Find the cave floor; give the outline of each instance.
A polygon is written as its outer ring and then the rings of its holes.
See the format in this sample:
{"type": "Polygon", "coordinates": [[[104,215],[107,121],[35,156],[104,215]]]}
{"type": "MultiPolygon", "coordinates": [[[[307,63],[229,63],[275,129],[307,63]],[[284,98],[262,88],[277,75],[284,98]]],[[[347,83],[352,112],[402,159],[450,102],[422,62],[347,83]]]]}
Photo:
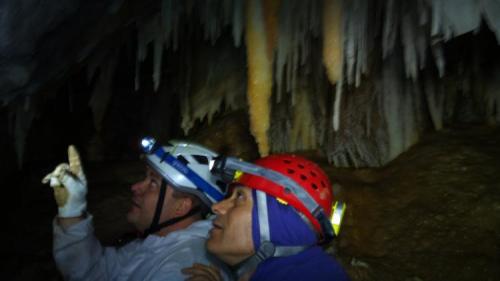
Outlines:
{"type": "MultiPolygon", "coordinates": [[[[334,189],[339,198],[347,203],[348,207],[340,237],[327,248],[336,254],[354,280],[406,280],[410,281],[445,280],[500,280],[500,129],[483,127],[466,130],[447,130],[427,135],[421,142],[383,168],[375,169],[340,169],[327,166],[325,160],[317,159],[329,174],[335,185],[334,189]]],[[[1,233],[4,242],[2,253],[4,280],[61,280],[51,256],[51,223],[56,211],[50,188],[41,185],[40,180],[52,167],[31,168],[14,183],[6,204],[6,230],[1,233]]],[[[139,161],[92,163],[85,165],[89,182],[89,211],[95,216],[96,235],[107,244],[116,244],[120,236],[131,231],[124,218],[130,201],[129,185],[143,176],[143,164],[139,161]]]]}
{"type": "Polygon", "coordinates": [[[348,269],[353,280],[500,280],[500,130],[489,128],[477,128],[472,130],[449,130],[429,135],[386,167],[379,169],[354,170],[329,168],[331,177],[340,183],[338,194],[349,206],[343,231],[336,246],[337,251],[348,269]]]}

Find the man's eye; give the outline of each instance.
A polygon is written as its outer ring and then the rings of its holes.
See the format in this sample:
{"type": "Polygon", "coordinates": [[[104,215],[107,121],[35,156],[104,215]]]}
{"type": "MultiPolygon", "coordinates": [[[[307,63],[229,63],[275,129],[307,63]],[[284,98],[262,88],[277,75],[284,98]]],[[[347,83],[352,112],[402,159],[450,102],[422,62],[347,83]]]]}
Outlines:
{"type": "Polygon", "coordinates": [[[159,186],[159,184],[156,180],[152,179],[151,179],[149,183],[149,185],[155,187],[159,186]]]}

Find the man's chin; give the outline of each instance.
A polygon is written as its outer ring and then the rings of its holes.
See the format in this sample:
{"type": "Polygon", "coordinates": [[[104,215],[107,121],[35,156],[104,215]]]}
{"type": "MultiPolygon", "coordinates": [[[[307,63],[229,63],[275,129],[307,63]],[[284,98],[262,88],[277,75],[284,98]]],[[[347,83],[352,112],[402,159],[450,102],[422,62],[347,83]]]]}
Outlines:
{"type": "Polygon", "coordinates": [[[141,223],[140,225],[140,220],[138,216],[135,212],[128,212],[126,218],[127,222],[137,231],[142,233],[145,231],[146,227],[144,227],[141,223]]]}
{"type": "Polygon", "coordinates": [[[126,218],[128,222],[129,223],[133,225],[137,222],[137,216],[135,212],[131,209],[132,210],[129,210],[126,216],[126,218]]]}

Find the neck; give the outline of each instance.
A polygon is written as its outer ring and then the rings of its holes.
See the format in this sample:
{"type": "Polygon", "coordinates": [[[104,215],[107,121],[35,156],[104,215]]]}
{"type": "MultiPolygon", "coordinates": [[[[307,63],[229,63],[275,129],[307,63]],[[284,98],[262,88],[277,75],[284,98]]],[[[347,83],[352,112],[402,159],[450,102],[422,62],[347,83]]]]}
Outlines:
{"type": "Polygon", "coordinates": [[[174,224],[161,229],[153,234],[162,237],[167,235],[171,233],[172,232],[180,230],[185,229],[195,222],[200,220],[202,219],[198,216],[192,216],[184,219],[174,224]]]}

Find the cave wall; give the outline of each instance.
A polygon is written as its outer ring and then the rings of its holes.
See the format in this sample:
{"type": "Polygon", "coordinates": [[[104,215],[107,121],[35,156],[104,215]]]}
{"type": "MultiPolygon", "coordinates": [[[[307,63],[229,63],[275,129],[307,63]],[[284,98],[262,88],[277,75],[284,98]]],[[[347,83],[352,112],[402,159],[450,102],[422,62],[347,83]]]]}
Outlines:
{"type": "MultiPolygon", "coordinates": [[[[498,27],[494,1],[427,1],[357,1],[341,8],[337,5],[342,1],[296,1],[264,3],[261,7],[260,27],[265,26],[264,52],[260,54],[271,74],[270,98],[258,102],[269,105],[269,129],[263,137],[269,138],[270,152],[300,152],[321,163],[333,176],[335,194],[350,204],[345,235],[338,240],[341,253],[349,256],[350,267],[372,270],[369,277],[354,280],[372,280],[389,270],[385,263],[389,259],[405,271],[393,279],[409,278],[406,272],[425,272],[430,279],[442,280],[442,276],[461,276],[452,266],[468,264],[468,254],[475,254],[476,263],[465,279],[470,280],[480,271],[485,276],[498,276],[495,242],[498,235],[496,170],[498,163],[495,129],[500,121],[500,68],[498,27]],[[386,167],[360,191],[348,180],[342,178],[343,167],[381,167],[386,167]],[[433,138],[424,143],[425,151],[414,151],[395,162],[393,160],[426,136],[440,130],[445,130],[438,146],[433,138]],[[454,232],[454,243],[447,241],[448,230],[463,222],[463,208],[472,198],[476,208],[465,220],[466,224],[454,232]],[[433,256],[437,261],[432,269],[422,270],[430,259],[429,252],[443,246],[446,254],[433,256]],[[408,222],[421,218],[423,212],[431,217],[429,225],[408,227],[408,222]],[[336,17],[325,21],[324,3],[336,17]],[[461,236],[476,224],[480,225],[473,234],[461,236]],[[389,171],[402,169],[406,171],[391,178],[389,171]],[[451,146],[446,141],[458,139],[461,145],[451,146]],[[398,254],[395,249],[405,248],[416,250],[398,254]],[[325,36],[335,41],[325,48],[325,36]],[[449,133],[450,127],[464,134],[449,133]],[[419,255],[417,266],[411,257],[419,255]],[[458,10],[444,9],[454,4],[458,10]],[[440,273],[442,264],[450,267],[440,273]],[[329,53],[334,59],[324,62],[329,53]],[[484,241],[478,248],[474,241],[484,241]],[[383,222],[389,231],[380,229],[383,222]],[[447,264],[450,257],[458,261],[447,264]],[[467,176],[463,183],[458,175],[467,176]]],[[[103,215],[98,234],[110,240],[118,233],[117,214],[106,217],[110,206],[127,206],[126,186],[141,176],[137,145],[140,136],[153,135],[162,141],[172,138],[189,138],[223,153],[251,160],[258,157],[259,146],[255,136],[250,135],[249,60],[245,1],[167,1],[105,1],[100,5],[76,1],[34,16],[38,20],[54,12],[57,19],[39,27],[42,33],[31,37],[27,26],[0,49],[1,97],[5,104],[0,109],[0,175],[8,189],[7,226],[12,230],[1,235],[7,250],[2,249],[5,256],[15,257],[5,265],[15,269],[50,258],[50,246],[33,253],[50,242],[50,220],[56,212],[50,189],[39,187],[41,177],[66,158],[64,146],[76,143],[92,173],[93,186],[103,189],[88,196],[94,211],[103,215]],[[16,54],[7,52],[19,44],[28,44],[16,54]],[[110,163],[122,165],[118,173],[109,172],[110,163]],[[30,60],[34,68],[23,66],[30,60]],[[30,235],[34,224],[38,233],[30,235]],[[21,247],[17,237],[24,238],[21,247]]],[[[0,39],[17,34],[11,31],[27,16],[34,2],[27,1],[13,24],[0,26],[0,39]]],[[[14,9],[22,2],[1,2],[0,7],[14,9]]],[[[356,169],[354,173],[371,175],[372,170],[356,169]]]]}
{"type": "MultiPolygon", "coordinates": [[[[101,4],[76,2],[60,7],[64,13],[49,5],[31,24],[38,23],[44,14],[50,19],[49,24],[41,25],[36,37],[26,41],[27,26],[17,36],[12,31],[17,22],[10,12],[4,19],[10,23],[2,29],[6,42],[2,69],[6,69],[36,48],[36,68],[24,83],[4,82],[14,87],[4,87],[2,99],[6,105],[6,137],[16,151],[18,165],[35,156],[26,156],[31,135],[40,135],[38,122],[86,128],[66,137],[54,132],[46,134],[67,141],[73,138],[89,151],[89,159],[101,160],[130,147],[141,135],[152,134],[162,139],[187,136],[191,130],[231,111],[246,110],[250,119],[249,126],[262,154],[285,151],[319,150],[334,165],[342,167],[373,167],[385,165],[417,142],[425,131],[472,124],[497,125],[499,121],[498,60],[497,3],[490,1],[462,1],[462,7],[449,1],[342,1],[338,0],[254,2],[250,1],[188,1],[166,0],[141,3],[134,1],[109,1],[101,4]],[[73,13],[82,17],[94,9],[100,21],[77,21],[73,13]],[[69,27],[84,33],[76,41],[69,35],[69,27]],[[7,52],[19,44],[22,55],[7,52]],[[252,36],[254,30],[260,30],[262,36],[252,36]],[[58,110],[61,116],[70,114],[70,118],[57,117],[58,110]]],[[[4,10],[26,14],[32,2],[26,2],[24,6],[12,3],[4,4],[4,10]]],[[[46,132],[65,131],[58,128],[45,128],[46,132]]]]}

